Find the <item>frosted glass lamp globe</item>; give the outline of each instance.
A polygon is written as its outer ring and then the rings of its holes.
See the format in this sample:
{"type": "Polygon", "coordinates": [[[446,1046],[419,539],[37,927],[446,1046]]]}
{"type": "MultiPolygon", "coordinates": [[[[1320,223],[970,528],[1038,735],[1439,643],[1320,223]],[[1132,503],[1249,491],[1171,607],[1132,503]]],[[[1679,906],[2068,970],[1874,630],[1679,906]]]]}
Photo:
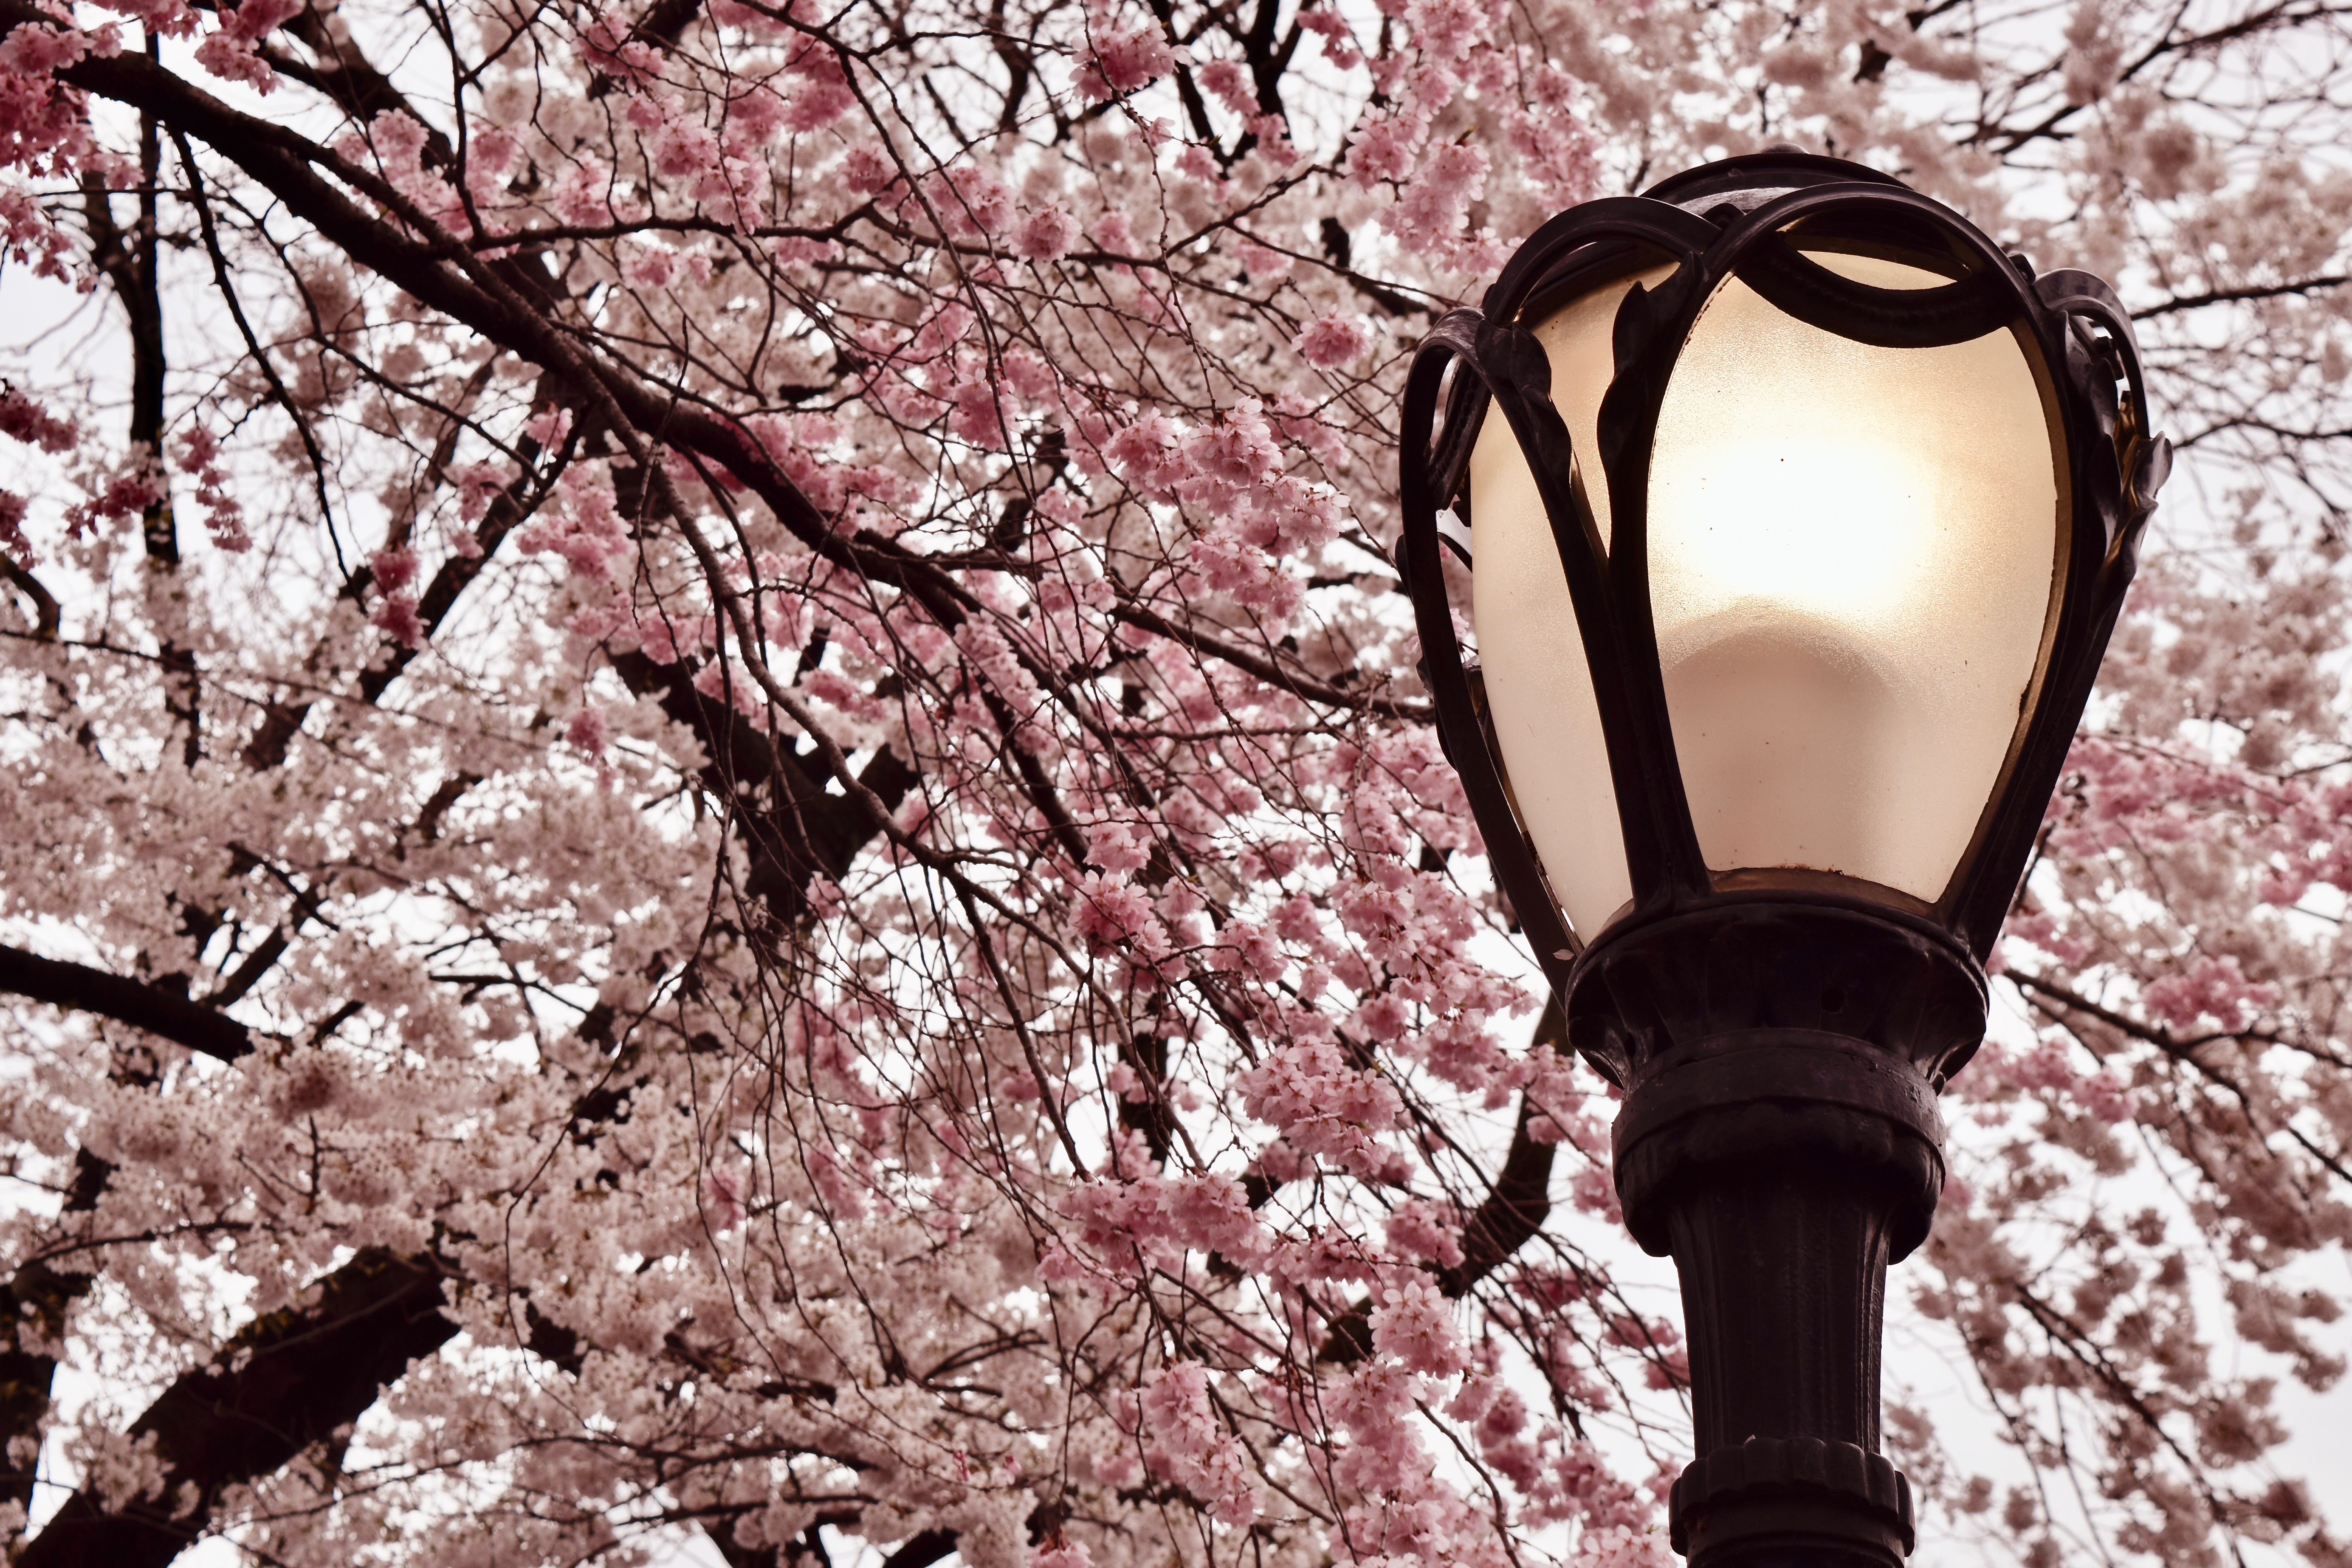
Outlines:
{"type": "MultiPolygon", "coordinates": [[[[1675,361],[1660,411],[1647,479],[1649,596],[1675,752],[1708,870],[1805,868],[1860,879],[1932,903],[1968,849],[2028,707],[2053,605],[2065,491],[2063,447],[2027,342],[2008,325],[1946,346],[1891,349],[1856,341],[1785,312],[1733,276],[1706,301],[1675,361]]],[[[1574,931],[1588,942],[1633,896],[1600,716],[1558,546],[1527,459],[1503,418],[1486,417],[1468,463],[1475,627],[1494,733],[1524,826],[1574,931]]],[[[1600,403],[1612,378],[1612,327],[1629,289],[1657,286],[1673,269],[1661,266],[1613,277],[1534,321],[1604,550],[1611,537],[1610,495],[1595,458],[1600,403]]],[[[1806,258],[1855,282],[1891,291],[1937,288],[1951,277],[1897,260],[1822,248],[1806,258]]]]}

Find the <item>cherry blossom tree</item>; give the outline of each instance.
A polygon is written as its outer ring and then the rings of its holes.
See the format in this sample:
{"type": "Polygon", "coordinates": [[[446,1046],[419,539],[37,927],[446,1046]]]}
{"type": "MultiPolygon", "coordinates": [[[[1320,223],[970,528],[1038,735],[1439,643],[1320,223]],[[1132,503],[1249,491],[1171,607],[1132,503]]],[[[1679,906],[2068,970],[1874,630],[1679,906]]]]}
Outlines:
{"type": "Polygon", "coordinates": [[[2092,266],[2133,300],[2183,475],[2001,953],[1996,1037],[1954,1089],[1954,1175],[1932,1244],[1895,1281],[1998,1441],[1961,1442],[1895,1362],[1890,1434],[1939,1538],[2032,1563],[2347,1559],[2306,1482],[2281,1466],[2280,1380],[2335,1381],[2352,1186],[2351,755],[2343,741],[2352,36],[2319,0],[1696,4],[1690,0],[654,0],[606,8],[497,0],[0,0],[0,202],[10,289],[79,288],[93,331],[43,338],[6,368],[0,505],[0,986],[7,990],[0,1539],[22,1565],[163,1563],[205,1537],[267,1564],[627,1563],[692,1550],[747,1568],[865,1553],[890,1568],[1581,1563],[1664,1568],[1663,1494],[1688,1441],[1674,1310],[1627,1274],[1608,1171],[1609,1097],[1542,1005],[1432,725],[1393,566],[1393,426],[1402,354],[1552,210],[1782,140],[1895,171],[2043,263],[2092,266]]]}

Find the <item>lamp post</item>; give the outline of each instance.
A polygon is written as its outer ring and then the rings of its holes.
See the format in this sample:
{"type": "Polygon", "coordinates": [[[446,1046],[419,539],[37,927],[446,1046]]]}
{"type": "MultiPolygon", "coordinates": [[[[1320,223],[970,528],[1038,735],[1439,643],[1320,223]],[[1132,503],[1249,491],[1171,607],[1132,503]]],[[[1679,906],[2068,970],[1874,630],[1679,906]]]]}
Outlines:
{"type": "Polygon", "coordinates": [[[2152,435],[2131,322],[2109,286],[2079,270],[2037,274],[1945,206],[1864,166],[1783,150],[1721,162],[1559,215],[1529,237],[1475,310],[1446,315],[1416,353],[1404,399],[1402,555],[1445,749],[1462,775],[1502,887],[1568,1015],[1572,1045],[1624,1094],[1612,1144],[1626,1225],[1646,1251],[1675,1258],[1685,1305],[1697,1457],[1673,1489],[1670,1539],[1699,1568],[1826,1562],[1896,1568],[1915,1543],[1908,1485],[1880,1453],[1879,1352],[1885,1268],[1925,1240],[1944,1180],[1937,1095],[1982,1039],[1986,959],[2016,890],[2118,610],[2170,448],[2152,435]],[[1441,551],[1469,567],[1477,651],[1459,642],[1441,551]]]}

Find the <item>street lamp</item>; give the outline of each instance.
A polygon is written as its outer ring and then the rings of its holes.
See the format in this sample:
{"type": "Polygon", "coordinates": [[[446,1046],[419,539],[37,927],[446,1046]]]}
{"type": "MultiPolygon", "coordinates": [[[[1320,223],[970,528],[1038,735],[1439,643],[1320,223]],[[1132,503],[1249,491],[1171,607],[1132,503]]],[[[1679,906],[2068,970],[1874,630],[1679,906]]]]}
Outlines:
{"type": "Polygon", "coordinates": [[[1416,353],[1404,398],[1402,556],[1444,742],[1464,781],[1502,888],[1568,1014],[1571,1044],[1624,1094],[1612,1143],[1626,1225],[1647,1252],[1675,1258],[1685,1296],[1697,1456],[1672,1491],[1670,1539],[1699,1568],[1799,1561],[1897,1566],[1915,1543],[1908,1485],[1879,1451],[1884,1271],[1924,1241],[1945,1179],[1936,1097],[1983,1036],[1986,959],[2015,892],[2121,603],[2170,448],[2152,435],[2131,322],[2109,286],[2080,270],[2037,273],[1945,206],[1867,167],[1786,150],[1719,162],[1553,217],[1522,245],[1476,310],[1444,317],[1416,353]],[[1468,566],[1477,651],[1461,646],[1441,551],[1468,566]]]}

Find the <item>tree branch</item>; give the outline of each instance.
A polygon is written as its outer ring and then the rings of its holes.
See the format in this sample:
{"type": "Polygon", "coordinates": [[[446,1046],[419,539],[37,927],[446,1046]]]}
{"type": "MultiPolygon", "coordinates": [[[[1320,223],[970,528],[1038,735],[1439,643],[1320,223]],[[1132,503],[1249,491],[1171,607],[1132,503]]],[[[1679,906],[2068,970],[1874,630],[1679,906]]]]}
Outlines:
{"type": "Polygon", "coordinates": [[[75,1009],[112,1019],[223,1061],[236,1061],[255,1048],[256,1037],[244,1025],[204,1005],[88,965],[44,957],[0,945],[0,989],[57,1006],[75,1009]]]}
{"type": "MultiPolygon", "coordinates": [[[[1538,1233],[1549,1209],[1549,1187],[1557,1145],[1532,1137],[1529,1124],[1540,1110],[1522,1093],[1512,1143],[1488,1193],[1465,1223],[1461,1241],[1463,1262],[1437,1272],[1438,1287],[1448,1299],[1459,1299],[1502,1265],[1538,1233]]],[[[1370,1296],[1333,1318],[1316,1360],[1323,1363],[1353,1364],[1372,1352],[1370,1317],[1372,1304],[1370,1296]]],[[[1568,1044],[1563,1009],[1555,996],[1538,1018],[1533,1047],[1564,1052],[1568,1044]]]]}
{"type": "Polygon", "coordinates": [[[2134,321],[2141,321],[2199,309],[2219,303],[2250,301],[2316,293],[2345,286],[2352,278],[2341,275],[2326,275],[2291,283],[2212,290],[2199,295],[2177,297],[2163,303],[2130,312],[2134,321]]]}
{"type": "Polygon", "coordinates": [[[232,1339],[210,1366],[183,1375],[131,1426],[131,1436],[152,1436],[164,1469],[162,1487],[111,1511],[93,1493],[79,1490],[16,1560],[16,1568],[163,1568],[205,1529],[223,1489],[266,1476],[363,1414],[415,1359],[435,1352],[457,1332],[457,1324],[441,1311],[444,1274],[434,1262],[370,1248],[323,1279],[311,1304],[265,1315],[232,1339]]]}

